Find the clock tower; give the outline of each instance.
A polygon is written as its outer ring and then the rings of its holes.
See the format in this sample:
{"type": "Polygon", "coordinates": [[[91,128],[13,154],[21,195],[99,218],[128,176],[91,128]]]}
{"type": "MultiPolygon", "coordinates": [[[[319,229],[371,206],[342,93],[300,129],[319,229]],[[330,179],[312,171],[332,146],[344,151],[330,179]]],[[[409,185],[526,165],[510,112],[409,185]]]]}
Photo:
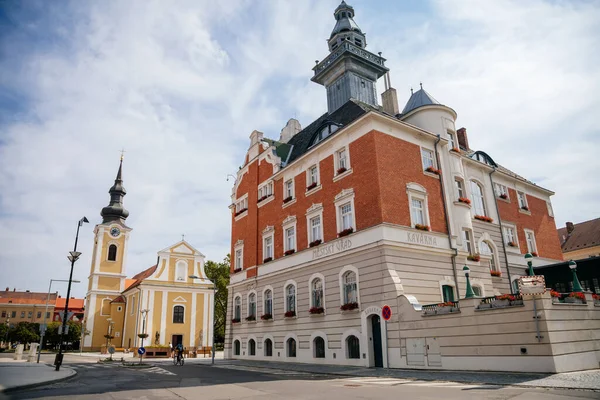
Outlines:
{"type": "Polygon", "coordinates": [[[131,229],[124,223],[130,213],[123,207],[123,198],[126,194],[122,178],[122,166],[123,158],[122,156],[114,185],[109,189],[110,199],[109,205],[101,210],[102,223],[95,226],[94,233],[94,243],[88,289],[86,297],[85,329],[91,333],[84,340],[84,348],[88,350],[98,350],[102,344],[107,342],[104,336],[110,331],[118,342],[117,334],[122,331],[122,327],[114,326],[115,321],[111,321],[111,302],[121,294],[125,289],[126,276],[125,271],[128,239],[131,229]]]}

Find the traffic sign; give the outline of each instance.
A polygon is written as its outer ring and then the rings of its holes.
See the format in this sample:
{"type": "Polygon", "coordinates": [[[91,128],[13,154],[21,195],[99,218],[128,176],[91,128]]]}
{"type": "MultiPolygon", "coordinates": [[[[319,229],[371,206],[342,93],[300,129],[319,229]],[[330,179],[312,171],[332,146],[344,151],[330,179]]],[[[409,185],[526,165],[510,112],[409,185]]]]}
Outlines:
{"type": "Polygon", "coordinates": [[[108,349],[108,351],[110,354],[114,354],[116,350],[114,346],[111,345],[108,349]]]}
{"type": "Polygon", "coordinates": [[[392,315],[392,311],[390,307],[391,306],[385,305],[382,308],[382,318],[386,321],[390,320],[390,319],[392,315]]]}
{"type": "Polygon", "coordinates": [[[139,355],[144,355],[146,351],[144,347],[139,347],[137,351],[139,355]]]}
{"type": "Polygon", "coordinates": [[[522,295],[526,295],[543,294],[546,292],[545,277],[542,275],[537,275],[533,276],[521,276],[518,281],[519,293],[522,295]]]}

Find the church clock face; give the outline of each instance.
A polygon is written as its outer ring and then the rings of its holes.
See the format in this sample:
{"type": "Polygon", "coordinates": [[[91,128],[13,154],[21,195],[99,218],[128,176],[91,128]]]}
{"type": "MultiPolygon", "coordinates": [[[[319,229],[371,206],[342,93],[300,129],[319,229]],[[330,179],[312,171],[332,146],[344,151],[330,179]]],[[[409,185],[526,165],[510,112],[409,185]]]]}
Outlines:
{"type": "Polygon", "coordinates": [[[116,227],[112,227],[114,228],[111,228],[110,232],[111,236],[115,237],[119,236],[120,232],[120,229],[116,227]]]}

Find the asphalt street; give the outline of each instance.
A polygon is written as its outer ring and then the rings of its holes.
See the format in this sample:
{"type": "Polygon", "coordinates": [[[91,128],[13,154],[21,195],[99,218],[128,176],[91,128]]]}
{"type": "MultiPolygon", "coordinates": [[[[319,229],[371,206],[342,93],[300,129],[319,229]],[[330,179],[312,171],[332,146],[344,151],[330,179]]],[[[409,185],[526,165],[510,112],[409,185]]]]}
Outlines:
{"type": "Polygon", "coordinates": [[[285,371],[236,365],[189,363],[183,366],[175,366],[167,362],[157,363],[150,368],[136,369],[115,365],[99,364],[92,360],[88,362],[79,357],[66,356],[64,366],[76,369],[78,373],[74,378],[38,388],[5,394],[2,398],[15,399],[147,399],[201,399],[205,400],[228,399],[262,400],[279,399],[385,399],[394,398],[417,399],[498,399],[531,400],[600,399],[600,393],[587,391],[525,388],[388,378],[364,377],[343,377],[294,371],[285,371]]]}

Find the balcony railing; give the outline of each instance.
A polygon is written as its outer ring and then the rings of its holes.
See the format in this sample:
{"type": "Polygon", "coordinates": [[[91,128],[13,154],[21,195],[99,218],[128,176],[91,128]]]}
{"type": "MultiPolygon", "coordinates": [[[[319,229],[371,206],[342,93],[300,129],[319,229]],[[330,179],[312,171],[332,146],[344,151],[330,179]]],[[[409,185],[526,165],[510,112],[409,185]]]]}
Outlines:
{"type": "Polygon", "coordinates": [[[331,53],[323,60],[319,63],[313,68],[315,75],[318,75],[319,73],[330,65],[342,55],[343,53],[348,52],[352,53],[358,56],[363,59],[378,65],[385,68],[384,64],[385,60],[384,58],[376,55],[360,47],[355,45],[351,42],[345,41],[336,49],[331,53]]]}
{"type": "Polygon", "coordinates": [[[551,292],[552,298],[552,302],[555,304],[559,303],[576,304],[587,304],[585,296],[582,292],[575,292],[561,293],[554,291],[551,292]]]}
{"type": "Polygon", "coordinates": [[[485,297],[481,299],[481,303],[476,308],[480,310],[482,309],[503,308],[519,306],[523,306],[523,299],[521,295],[502,295],[498,296],[485,297]]]}
{"type": "Polygon", "coordinates": [[[460,313],[460,307],[458,301],[447,302],[434,304],[424,305],[422,307],[422,316],[449,314],[454,313],[460,313]]]}

